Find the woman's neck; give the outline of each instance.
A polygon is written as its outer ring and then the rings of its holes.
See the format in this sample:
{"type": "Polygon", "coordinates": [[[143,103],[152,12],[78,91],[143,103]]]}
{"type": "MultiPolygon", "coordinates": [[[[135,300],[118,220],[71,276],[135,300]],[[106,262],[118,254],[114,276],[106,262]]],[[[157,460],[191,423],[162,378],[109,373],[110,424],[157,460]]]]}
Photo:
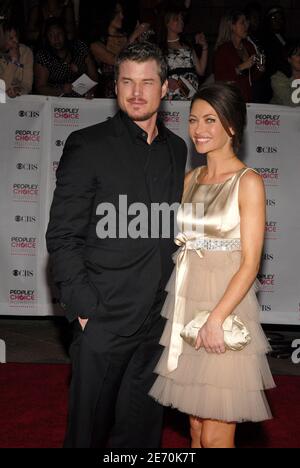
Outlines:
{"type": "Polygon", "coordinates": [[[240,161],[232,150],[229,152],[220,150],[216,153],[209,153],[207,156],[207,174],[208,178],[212,179],[216,178],[221,175],[228,172],[235,172],[237,165],[240,161]]]}
{"type": "Polygon", "coordinates": [[[175,43],[179,42],[179,35],[176,33],[172,31],[168,31],[168,33],[167,40],[169,44],[171,43],[175,43]]]}
{"type": "Polygon", "coordinates": [[[241,49],[242,47],[242,38],[239,37],[235,35],[232,36],[232,41],[235,48],[237,49],[241,49]]]}

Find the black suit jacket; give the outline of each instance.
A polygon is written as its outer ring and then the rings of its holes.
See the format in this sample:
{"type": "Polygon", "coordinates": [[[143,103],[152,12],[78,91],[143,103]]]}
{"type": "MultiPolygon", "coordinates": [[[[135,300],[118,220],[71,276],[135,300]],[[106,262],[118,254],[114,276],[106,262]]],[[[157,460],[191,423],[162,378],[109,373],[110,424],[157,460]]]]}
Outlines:
{"type": "MultiPolygon", "coordinates": [[[[129,336],[136,332],[147,316],[155,299],[159,285],[165,286],[167,278],[162,278],[161,255],[165,255],[169,259],[170,273],[173,266],[171,256],[176,247],[172,239],[150,239],[112,238],[100,239],[96,232],[96,225],[101,217],[96,214],[99,203],[109,202],[115,206],[119,215],[119,195],[128,195],[128,205],[135,202],[142,202],[150,208],[151,203],[147,189],[142,161],[129,148],[133,147],[128,133],[119,114],[105,122],[72,133],[67,140],[57,172],[57,183],[50,214],[50,220],[46,237],[54,281],[58,285],[61,295],[60,299],[66,311],[67,318],[71,321],[79,316],[102,321],[106,328],[122,336],[129,336]]],[[[165,128],[172,165],[172,186],[169,203],[180,202],[182,195],[187,149],[184,141],[165,128]]]]}

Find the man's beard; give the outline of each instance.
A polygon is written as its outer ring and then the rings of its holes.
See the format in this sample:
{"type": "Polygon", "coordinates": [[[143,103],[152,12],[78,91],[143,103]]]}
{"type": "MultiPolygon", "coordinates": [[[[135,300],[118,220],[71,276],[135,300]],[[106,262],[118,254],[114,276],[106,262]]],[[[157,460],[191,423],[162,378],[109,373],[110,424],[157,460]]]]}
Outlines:
{"type": "MultiPolygon", "coordinates": [[[[159,108],[159,106],[155,111],[154,109],[150,110],[145,109],[143,114],[142,112],[138,110],[136,111],[130,107],[130,105],[127,106],[126,103],[125,103],[118,99],[118,103],[119,106],[122,111],[132,120],[136,122],[144,122],[151,119],[158,112],[159,108]]],[[[118,94],[117,97],[118,98],[118,94]]]]}
{"type": "Polygon", "coordinates": [[[156,114],[156,112],[147,113],[140,115],[135,115],[134,113],[130,113],[127,111],[125,111],[130,119],[131,119],[136,122],[143,122],[148,120],[153,117],[152,116],[156,114]]]}

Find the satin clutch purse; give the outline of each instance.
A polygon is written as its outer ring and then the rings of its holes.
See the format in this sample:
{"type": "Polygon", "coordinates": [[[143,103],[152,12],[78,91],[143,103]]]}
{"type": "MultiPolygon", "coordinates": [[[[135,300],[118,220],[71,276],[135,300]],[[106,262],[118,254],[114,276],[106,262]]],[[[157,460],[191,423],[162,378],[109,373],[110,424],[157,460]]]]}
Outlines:
{"type": "MultiPolygon", "coordinates": [[[[245,346],[249,344],[251,340],[250,334],[243,322],[242,322],[236,315],[232,314],[227,317],[223,324],[224,336],[225,345],[226,349],[234,351],[242,350],[245,346]]],[[[181,332],[180,335],[183,339],[186,342],[193,347],[195,347],[198,334],[199,331],[203,326],[206,322],[210,314],[210,311],[198,311],[195,316],[195,318],[186,325],[181,332]]]]}

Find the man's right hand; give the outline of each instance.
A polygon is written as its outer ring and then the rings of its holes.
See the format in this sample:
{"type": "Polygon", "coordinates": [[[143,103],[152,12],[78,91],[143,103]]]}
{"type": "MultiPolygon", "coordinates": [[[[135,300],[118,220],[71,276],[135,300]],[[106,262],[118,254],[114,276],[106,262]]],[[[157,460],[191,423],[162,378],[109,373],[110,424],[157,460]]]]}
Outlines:
{"type": "Polygon", "coordinates": [[[79,317],[78,316],[78,320],[83,331],[84,331],[84,330],[87,324],[88,320],[89,319],[83,319],[79,317]]]}

